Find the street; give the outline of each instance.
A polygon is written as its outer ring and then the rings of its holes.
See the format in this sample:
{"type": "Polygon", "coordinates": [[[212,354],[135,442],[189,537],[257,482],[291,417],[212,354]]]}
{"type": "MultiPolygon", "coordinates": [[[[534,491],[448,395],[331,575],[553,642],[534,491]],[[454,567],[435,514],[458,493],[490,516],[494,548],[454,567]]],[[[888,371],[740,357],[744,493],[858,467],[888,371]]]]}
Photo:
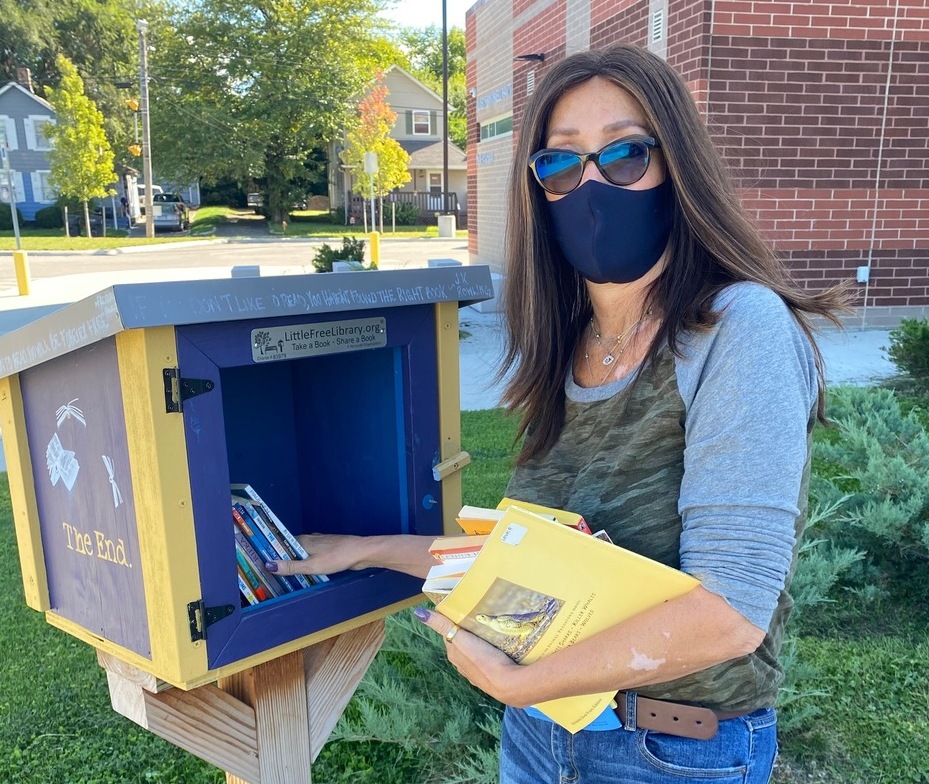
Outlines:
{"type": "MultiPolygon", "coordinates": [[[[228,268],[253,265],[272,267],[306,268],[306,272],[313,272],[311,261],[316,247],[326,242],[333,246],[341,244],[341,239],[317,240],[287,240],[250,239],[228,241],[204,240],[103,251],[55,253],[49,252],[29,252],[30,279],[35,283],[51,278],[78,275],[98,275],[143,270],[188,270],[192,268],[228,268]]],[[[429,258],[451,258],[464,263],[468,262],[467,239],[391,239],[382,237],[380,244],[382,266],[393,268],[411,266],[425,266],[429,258]]],[[[0,311],[8,307],[8,297],[17,295],[17,285],[11,252],[0,253],[0,311]]],[[[114,274],[114,280],[102,283],[104,288],[117,280],[114,274]]]]}

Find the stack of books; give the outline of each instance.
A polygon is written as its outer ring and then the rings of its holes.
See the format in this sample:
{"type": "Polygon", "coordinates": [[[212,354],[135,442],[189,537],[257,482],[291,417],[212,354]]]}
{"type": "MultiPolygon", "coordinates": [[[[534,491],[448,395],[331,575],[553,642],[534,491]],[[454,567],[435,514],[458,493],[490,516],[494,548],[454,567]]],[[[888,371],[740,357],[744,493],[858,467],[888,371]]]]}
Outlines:
{"type": "MultiPolygon", "coordinates": [[[[604,532],[594,534],[580,515],[504,498],[499,516],[464,507],[459,522],[466,535],[436,539],[430,550],[437,561],[423,585],[423,592],[435,603],[438,611],[460,626],[498,648],[519,664],[528,664],[604,630],[654,606],[686,594],[699,584],[694,577],[612,544],[604,532]]],[[[539,704],[535,708],[573,733],[584,728],[607,710],[615,693],[604,693],[563,698],[539,704]]]]}
{"type": "Polygon", "coordinates": [[[309,555],[296,538],[249,484],[232,484],[231,489],[232,513],[238,574],[238,582],[242,596],[249,606],[329,581],[326,575],[277,575],[266,570],[264,563],[275,560],[304,559],[309,555]]]}

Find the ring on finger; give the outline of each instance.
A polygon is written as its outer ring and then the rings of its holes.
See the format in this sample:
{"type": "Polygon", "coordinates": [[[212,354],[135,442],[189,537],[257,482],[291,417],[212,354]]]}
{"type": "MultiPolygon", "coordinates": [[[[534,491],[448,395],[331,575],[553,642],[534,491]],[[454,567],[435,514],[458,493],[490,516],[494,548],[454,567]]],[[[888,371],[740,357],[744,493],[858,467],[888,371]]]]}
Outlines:
{"type": "Polygon", "coordinates": [[[451,643],[458,632],[460,627],[456,625],[454,625],[445,636],[445,640],[447,643],[451,643]]]}

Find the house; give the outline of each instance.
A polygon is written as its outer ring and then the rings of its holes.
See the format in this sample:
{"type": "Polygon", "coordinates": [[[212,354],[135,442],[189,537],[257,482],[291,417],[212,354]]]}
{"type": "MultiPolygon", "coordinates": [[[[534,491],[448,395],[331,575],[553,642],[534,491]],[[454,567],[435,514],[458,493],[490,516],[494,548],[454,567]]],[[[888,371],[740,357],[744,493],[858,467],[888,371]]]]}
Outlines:
{"type": "MultiPolygon", "coordinates": [[[[20,69],[19,82],[11,82],[0,88],[0,145],[5,145],[8,153],[9,165],[12,172],[17,206],[24,220],[33,220],[37,211],[54,203],[56,196],[55,191],[49,187],[48,180],[50,172],[48,157],[50,143],[45,131],[49,124],[55,124],[55,112],[51,105],[33,92],[28,71],[20,69]]],[[[12,200],[5,172],[0,175],[0,201],[8,203],[12,200]]]]}
{"type": "MultiPolygon", "coordinates": [[[[436,213],[442,212],[443,181],[445,168],[443,158],[444,114],[442,97],[399,66],[391,66],[384,74],[384,83],[388,90],[387,102],[397,116],[391,134],[410,156],[410,181],[384,199],[385,204],[392,202],[409,202],[417,205],[425,223],[436,223],[436,213]]],[[[342,167],[339,154],[344,148],[344,143],[330,145],[329,195],[331,208],[343,207],[347,203],[353,203],[348,215],[355,215],[360,222],[364,204],[362,198],[351,193],[353,174],[342,167]]],[[[466,154],[449,140],[448,145],[448,211],[458,215],[457,225],[465,225],[467,210],[467,187],[466,154]]],[[[390,222],[390,211],[385,207],[385,224],[390,222]]]]}

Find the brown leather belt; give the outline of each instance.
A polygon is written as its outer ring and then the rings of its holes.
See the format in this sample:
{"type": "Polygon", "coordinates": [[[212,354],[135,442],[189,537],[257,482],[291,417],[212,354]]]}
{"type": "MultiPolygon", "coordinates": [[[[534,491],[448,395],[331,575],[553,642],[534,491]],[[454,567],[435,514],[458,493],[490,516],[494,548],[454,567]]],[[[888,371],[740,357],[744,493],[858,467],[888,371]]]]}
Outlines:
{"type": "MultiPolygon", "coordinates": [[[[648,698],[640,695],[636,695],[635,727],[693,739],[711,739],[717,734],[719,721],[734,718],[745,712],[719,712],[708,708],[648,698]]],[[[627,693],[622,691],[617,693],[615,711],[624,727],[631,729],[627,724],[627,693]]]]}

